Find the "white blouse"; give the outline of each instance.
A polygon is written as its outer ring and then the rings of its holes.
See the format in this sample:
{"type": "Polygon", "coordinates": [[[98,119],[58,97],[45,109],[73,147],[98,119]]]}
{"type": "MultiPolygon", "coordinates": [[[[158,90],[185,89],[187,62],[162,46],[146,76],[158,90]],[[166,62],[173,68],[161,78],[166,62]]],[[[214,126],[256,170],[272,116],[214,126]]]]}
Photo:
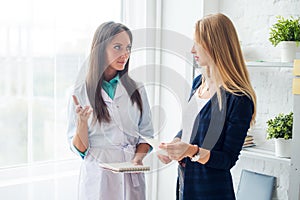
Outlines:
{"type": "MultiPolygon", "coordinates": [[[[199,95],[198,97],[200,86],[195,93],[193,95],[190,100],[187,104],[183,111],[182,118],[182,134],[181,141],[186,143],[190,143],[190,141],[192,134],[193,129],[196,117],[209,100],[209,98],[207,99],[200,98],[199,95]]],[[[196,131],[197,129],[193,130],[196,131]]]]}

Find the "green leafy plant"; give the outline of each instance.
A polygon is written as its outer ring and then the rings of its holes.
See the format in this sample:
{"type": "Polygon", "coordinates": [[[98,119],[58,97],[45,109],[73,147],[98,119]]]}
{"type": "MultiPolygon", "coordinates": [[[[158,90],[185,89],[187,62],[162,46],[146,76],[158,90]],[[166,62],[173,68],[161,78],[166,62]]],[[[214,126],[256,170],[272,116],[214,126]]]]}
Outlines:
{"type": "Polygon", "coordinates": [[[282,16],[277,16],[277,21],[270,29],[270,34],[269,41],[271,42],[273,46],[277,46],[281,41],[295,41],[297,46],[299,46],[300,36],[300,18],[298,17],[299,18],[290,17],[290,19],[286,19],[282,16]]]}
{"type": "Polygon", "coordinates": [[[268,134],[267,139],[278,138],[291,139],[292,137],[293,119],[293,112],[289,112],[291,113],[284,115],[286,114],[281,113],[279,114],[273,119],[268,120],[267,123],[268,126],[267,131],[268,134]]]}

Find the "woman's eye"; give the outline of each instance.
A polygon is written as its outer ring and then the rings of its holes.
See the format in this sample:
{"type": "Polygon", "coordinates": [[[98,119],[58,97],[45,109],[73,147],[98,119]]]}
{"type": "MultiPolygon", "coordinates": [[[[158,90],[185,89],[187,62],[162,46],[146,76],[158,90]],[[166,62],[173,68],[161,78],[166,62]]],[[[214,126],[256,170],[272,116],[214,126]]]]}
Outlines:
{"type": "Polygon", "coordinates": [[[131,52],[131,48],[133,47],[129,46],[127,48],[128,53],[129,52],[131,52]]]}
{"type": "Polygon", "coordinates": [[[121,46],[120,45],[116,45],[115,47],[114,45],[114,49],[119,50],[121,49],[121,46]]]}

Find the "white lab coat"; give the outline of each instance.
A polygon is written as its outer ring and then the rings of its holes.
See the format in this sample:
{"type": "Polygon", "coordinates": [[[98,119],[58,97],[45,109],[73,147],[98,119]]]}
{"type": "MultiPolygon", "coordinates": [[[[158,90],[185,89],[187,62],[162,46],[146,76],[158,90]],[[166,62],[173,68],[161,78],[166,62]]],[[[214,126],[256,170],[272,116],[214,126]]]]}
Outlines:
{"type": "MultiPolygon", "coordinates": [[[[140,136],[153,137],[153,129],[149,105],[146,92],[144,86],[138,87],[140,92],[143,104],[143,115],[141,116],[137,105],[132,103],[124,87],[120,81],[117,86],[113,101],[102,88],[102,96],[108,108],[111,118],[111,122],[92,125],[92,115],[88,122],[89,145],[88,152],[84,159],[82,164],[79,185],[79,200],[145,200],[145,179],[143,173],[126,174],[120,173],[113,173],[98,166],[98,162],[118,162],[131,161],[135,153],[136,145],[140,143],[146,143],[140,136]]],[[[76,120],[77,116],[75,112],[75,107],[71,97],[68,109],[69,117],[68,129],[67,133],[71,148],[77,153],[72,144],[72,140],[76,130],[76,120]]],[[[87,95],[85,84],[81,84],[74,89],[74,93],[77,97],[81,105],[90,105],[87,95]]]]}

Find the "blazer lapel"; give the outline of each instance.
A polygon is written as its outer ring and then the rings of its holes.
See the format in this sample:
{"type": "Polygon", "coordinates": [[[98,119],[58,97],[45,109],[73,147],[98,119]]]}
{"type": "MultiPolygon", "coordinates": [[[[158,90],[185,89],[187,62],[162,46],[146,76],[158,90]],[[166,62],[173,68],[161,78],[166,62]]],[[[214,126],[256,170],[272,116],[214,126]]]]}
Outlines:
{"type": "Polygon", "coordinates": [[[200,85],[202,80],[202,75],[199,80],[196,82],[194,82],[192,88],[189,99],[188,100],[189,102],[190,100],[194,94],[197,90],[200,85]]]}

